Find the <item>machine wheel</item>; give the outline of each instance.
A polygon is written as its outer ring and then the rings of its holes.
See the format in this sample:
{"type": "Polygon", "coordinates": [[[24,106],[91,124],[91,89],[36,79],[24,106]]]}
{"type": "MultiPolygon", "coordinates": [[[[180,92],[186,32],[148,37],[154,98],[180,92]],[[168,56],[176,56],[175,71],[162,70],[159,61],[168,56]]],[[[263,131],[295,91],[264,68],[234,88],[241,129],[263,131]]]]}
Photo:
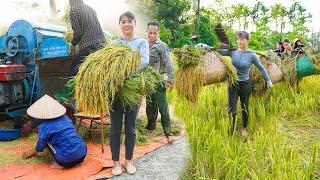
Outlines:
{"type": "Polygon", "coordinates": [[[11,57],[15,56],[19,51],[19,41],[18,37],[12,37],[14,36],[7,38],[6,42],[5,46],[6,44],[5,50],[7,55],[11,57]]]}

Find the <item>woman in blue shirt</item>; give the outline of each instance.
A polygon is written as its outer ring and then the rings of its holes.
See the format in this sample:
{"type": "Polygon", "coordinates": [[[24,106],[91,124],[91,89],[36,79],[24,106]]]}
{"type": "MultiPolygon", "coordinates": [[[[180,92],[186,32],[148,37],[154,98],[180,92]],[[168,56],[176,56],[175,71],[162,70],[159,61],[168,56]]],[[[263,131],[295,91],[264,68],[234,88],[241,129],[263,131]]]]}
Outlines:
{"type": "Polygon", "coordinates": [[[242,136],[246,138],[248,134],[247,130],[248,120],[248,112],[249,98],[251,94],[252,88],[249,78],[249,73],[250,67],[253,63],[257,67],[262,74],[264,78],[267,83],[267,87],[270,88],[272,87],[272,83],[270,79],[267,71],[260,61],[257,56],[252,50],[248,49],[249,38],[249,34],[244,31],[240,31],[237,35],[237,40],[238,50],[231,52],[232,63],[237,71],[237,75],[239,80],[234,84],[233,84],[228,87],[229,107],[229,113],[232,117],[232,124],[231,129],[233,134],[235,129],[236,113],[238,97],[240,97],[240,99],[242,110],[242,119],[243,121],[242,136]]]}
{"type": "Polygon", "coordinates": [[[23,154],[23,158],[28,158],[36,155],[44,150],[44,148],[47,148],[54,158],[58,165],[65,167],[71,167],[81,163],[84,159],[87,153],[87,148],[85,143],[77,133],[75,128],[73,125],[71,120],[65,114],[67,109],[58,102],[46,94],[31,106],[27,109],[27,114],[34,118],[38,119],[42,121],[38,128],[38,141],[36,146],[34,150],[28,151],[23,154]]]}
{"type": "MultiPolygon", "coordinates": [[[[122,126],[123,116],[125,120],[125,160],[126,158],[125,166],[127,173],[132,174],[136,173],[136,169],[131,162],[132,157],[136,139],[136,134],[135,130],[137,117],[138,116],[139,106],[131,107],[124,107],[121,102],[119,98],[116,98],[112,106],[110,111],[111,125],[110,140],[110,144],[112,155],[112,159],[114,162],[114,166],[111,172],[115,175],[119,175],[122,174],[121,164],[119,160],[120,146],[120,139],[122,126]]],[[[127,45],[135,51],[140,53],[141,64],[139,70],[143,69],[148,65],[149,61],[149,48],[147,40],[139,38],[134,35],[134,31],[136,23],[135,15],[130,12],[125,12],[120,16],[119,21],[119,25],[122,31],[122,37],[117,39],[112,43],[119,45],[127,45]]]]}

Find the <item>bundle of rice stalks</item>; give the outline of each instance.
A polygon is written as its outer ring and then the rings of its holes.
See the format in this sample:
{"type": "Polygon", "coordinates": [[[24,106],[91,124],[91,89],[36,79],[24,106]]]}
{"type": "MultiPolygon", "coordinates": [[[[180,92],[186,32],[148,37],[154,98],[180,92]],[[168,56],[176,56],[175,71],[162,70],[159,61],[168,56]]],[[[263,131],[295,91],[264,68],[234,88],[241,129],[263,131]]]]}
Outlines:
{"type": "Polygon", "coordinates": [[[137,71],[140,64],[140,58],[138,53],[125,46],[106,45],[105,47],[89,55],[82,64],[79,69],[79,71],[75,78],[75,92],[76,106],[80,111],[84,111],[89,114],[96,114],[103,115],[108,114],[112,104],[116,96],[120,91],[120,90],[123,85],[124,81],[137,71]]]}
{"type": "Polygon", "coordinates": [[[296,61],[296,57],[291,57],[287,56],[279,63],[278,64],[280,67],[283,73],[283,78],[285,83],[287,83],[291,86],[293,87],[294,86],[297,84],[297,78],[296,61]]]}
{"type": "Polygon", "coordinates": [[[317,50],[309,48],[309,49],[306,50],[306,54],[311,57],[312,61],[313,64],[317,72],[317,74],[320,74],[320,63],[319,52],[317,52],[317,50]]]}
{"type": "MultiPolygon", "coordinates": [[[[281,60],[275,53],[271,51],[267,51],[266,53],[262,52],[256,52],[256,53],[259,57],[260,61],[267,71],[271,80],[274,84],[283,81],[287,82],[290,86],[295,86],[296,82],[297,82],[296,67],[296,57],[292,57],[286,56],[281,60]]],[[[253,88],[253,92],[257,92],[260,93],[264,91],[266,87],[266,83],[262,75],[259,70],[255,67],[254,67],[250,69],[250,78],[253,88]]]]}
{"type": "Polygon", "coordinates": [[[205,77],[204,74],[205,74],[203,66],[199,66],[197,67],[192,67],[185,69],[180,69],[176,71],[175,78],[176,78],[175,87],[177,91],[179,96],[182,97],[186,98],[188,101],[192,102],[196,102],[198,94],[205,81],[205,77]]]}
{"type": "Polygon", "coordinates": [[[175,80],[176,78],[175,87],[180,97],[183,97],[192,102],[196,102],[197,96],[200,89],[203,85],[205,81],[205,74],[203,66],[203,56],[201,50],[192,46],[183,46],[182,48],[176,49],[173,51],[176,57],[175,61],[178,65],[178,69],[175,74],[175,80]]]}
{"type": "MultiPolygon", "coordinates": [[[[253,92],[257,92],[262,93],[265,88],[266,83],[259,69],[254,66],[255,67],[250,68],[250,73],[249,71],[250,76],[250,80],[252,85],[253,92]]],[[[260,56],[259,59],[262,65],[267,69],[267,66],[272,64],[270,63],[272,62],[265,60],[267,59],[263,56],[260,56]]]]}
{"type": "Polygon", "coordinates": [[[138,105],[144,97],[148,94],[155,91],[156,83],[161,81],[163,80],[162,76],[158,73],[155,72],[151,67],[147,67],[141,72],[135,74],[130,77],[129,79],[125,80],[124,84],[119,94],[122,104],[131,106],[138,105]]]}
{"type": "Polygon", "coordinates": [[[175,48],[174,53],[176,57],[176,62],[180,70],[181,69],[186,69],[190,67],[196,67],[203,62],[203,58],[201,50],[193,46],[187,45],[180,48],[176,49],[175,48]]]}
{"type": "Polygon", "coordinates": [[[176,60],[178,67],[176,74],[176,81],[175,86],[180,96],[184,97],[191,102],[195,102],[197,98],[198,93],[201,87],[206,84],[207,85],[211,84],[218,83],[227,79],[229,83],[234,83],[238,79],[236,70],[231,63],[230,59],[222,56],[216,52],[208,51],[201,52],[201,50],[192,46],[186,46],[175,50],[176,60]]]}

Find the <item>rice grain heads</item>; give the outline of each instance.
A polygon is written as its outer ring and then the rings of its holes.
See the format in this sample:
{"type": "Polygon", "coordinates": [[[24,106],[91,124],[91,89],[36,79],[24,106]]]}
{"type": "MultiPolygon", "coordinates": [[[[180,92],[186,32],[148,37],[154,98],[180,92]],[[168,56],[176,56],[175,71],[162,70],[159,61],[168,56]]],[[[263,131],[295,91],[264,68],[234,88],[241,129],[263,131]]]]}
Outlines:
{"type": "Polygon", "coordinates": [[[106,46],[99,50],[95,52],[90,54],[85,60],[79,68],[78,73],[75,78],[75,91],[76,107],[81,111],[83,111],[89,114],[94,114],[103,115],[108,114],[112,104],[114,102],[115,98],[123,85],[124,81],[137,71],[140,64],[140,58],[138,53],[125,46],[106,45],[106,46]]]}
{"type": "Polygon", "coordinates": [[[203,59],[202,52],[198,49],[193,46],[184,46],[181,48],[173,50],[176,58],[175,60],[178,66],[178,69],[175,74],[175,80],[176,78],[175,87],[179,96],[185,98],[191,102],[196,102],[197,97],[198,93],[203,85],[205,81],[205,72],[203,66],[203,59]]]}

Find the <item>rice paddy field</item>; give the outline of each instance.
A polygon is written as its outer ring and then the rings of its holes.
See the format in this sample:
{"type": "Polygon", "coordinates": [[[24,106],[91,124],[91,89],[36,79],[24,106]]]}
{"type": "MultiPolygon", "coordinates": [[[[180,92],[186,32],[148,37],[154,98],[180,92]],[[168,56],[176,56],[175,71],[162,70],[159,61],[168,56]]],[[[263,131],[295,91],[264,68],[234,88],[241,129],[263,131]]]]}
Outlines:
{"type": "Polygon", "coordinates": [[[249,135],[247,139],[241,138],[241,125],[242,123],[240,109],[238,104],[237,128],[234,135],[228,134],[229,122],[227,107],[227,83],[223,83],[207,86],[201,89],[197,103],[191,103],[178,97],[177,92],[171,92],[170,97],[171,102],[175,107],[175,114],[185,123],[192,156],[182,179],[288,179],[292,180],[299,179],[320,179],[320,158],[319,154],[320,146],[320,77],[313,76],[303,79],[300,83],[297,90],[295,90],[282,83],[275,84],[273,88],[262,94],[252,96],[249,105],[250,112],[249,123],[249,135]]]}

